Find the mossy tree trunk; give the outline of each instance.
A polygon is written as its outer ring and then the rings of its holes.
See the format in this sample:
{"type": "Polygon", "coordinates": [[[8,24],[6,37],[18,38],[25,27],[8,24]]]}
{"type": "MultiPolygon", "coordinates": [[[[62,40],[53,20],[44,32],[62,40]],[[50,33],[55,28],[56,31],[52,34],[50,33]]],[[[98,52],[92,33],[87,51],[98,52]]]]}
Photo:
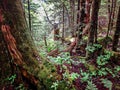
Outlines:
{"type": "MultiPolygon", "coordinates": [[[[38,60],[36,59],[42,60],[37,53],[35,48],[34,47],[33,42],[32,40],[29,32],[30,32],[25,21],[25,18],[23,9],[22,5],[21,0],[0,0],[0,90],[4,90],[3,89],[7,90],[11,90],[11,88],[13,88],[12,90],[14,90],[16,86],[17,87],[22,84],[29,90],[47,90],[45,85],[46,83],[47,82],[43,82],[47,79],[47,76],[51,73],[50,68],[50,66],[48,70],[45,74],[45,79],[41,74],[42,72],[46,72],[42,70],[46,67],[41,63],[38,64],[38,60]],[[43,66],[40,66],[41,65],[43,66]]],[[[51,65],[46,65],[49,66],[51,65]]],[[[49,86],[48,84],[47,86],[49,86]]]]}

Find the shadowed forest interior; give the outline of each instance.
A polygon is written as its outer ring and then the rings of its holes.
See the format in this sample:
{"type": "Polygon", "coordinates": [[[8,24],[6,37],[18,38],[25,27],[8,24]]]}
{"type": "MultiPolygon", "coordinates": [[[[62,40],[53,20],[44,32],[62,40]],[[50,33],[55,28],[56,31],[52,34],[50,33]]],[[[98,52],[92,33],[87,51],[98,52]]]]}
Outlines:
{"type": "Polygon", "coordinates": [[[120,0],[0,0],[0,90],[120,90],[120,0]]]}

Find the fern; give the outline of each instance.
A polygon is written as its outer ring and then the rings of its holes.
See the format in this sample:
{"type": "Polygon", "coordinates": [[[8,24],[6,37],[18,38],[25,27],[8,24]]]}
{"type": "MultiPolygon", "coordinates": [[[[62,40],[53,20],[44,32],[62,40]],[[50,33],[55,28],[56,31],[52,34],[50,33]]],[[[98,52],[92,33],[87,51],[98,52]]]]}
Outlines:
{"type": "Polygon", "coordinates": [[[105,87],[109,89],[110,90],[112,90],[112,82],[110,80],[106,79],[101,79],[101,80],[105,87]]]}
{"type": "Polygon", "coordinates": [[[93,81],[88,81],[88,84],[85,90],[98,90],[95,84],[93,83],[91,82],[93,81]]]}

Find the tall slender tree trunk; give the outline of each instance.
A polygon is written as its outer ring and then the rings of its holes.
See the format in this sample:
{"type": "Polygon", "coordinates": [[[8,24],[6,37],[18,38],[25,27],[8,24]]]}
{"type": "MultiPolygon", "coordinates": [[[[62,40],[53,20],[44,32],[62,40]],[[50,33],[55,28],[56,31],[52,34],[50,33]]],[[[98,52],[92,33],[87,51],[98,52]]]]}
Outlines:
{"type": "Polygon", "coordinates": [[[77,27],[76,31],[78,31],[78,27],[80,22],[80,0],[78,0],[77,5],[77,17],[76,24],[77,22],[77,27]]]}
{"type": "Polygon", "coordinates": [[[85,28],[83,30],[82,35],[83,35],[87,34],[89,29],[90,29],[90,12],[91,8],[92,0],[86,0],[85,12],[86,16],[84,22],[85,20],[85,28]]]}
{"type": "Polygon", "coordinates": [[[113,28],[115,16],[116,6],[117,0],[114,0],[113,3],[113,11],[112,16],[111,27],[111,31],[113,28]]]}
{"type": "Polygon", "coordinates": [[[112,14],[113,2],[113,0],[108,0],[108,29],[106,37],[107,35],[108,37],[109,32],[111,28],[111,24],[112,14]]]}
{"type": "MultiPolygon", "coordinates": [[[[97,27],[98,23],[97,25],[98,21],[98,14],[101,0],[93,0],[92,5],[91,19],[91,24],[90,29],[88,33],[88,42],[87,46],[91,46],[95,43],[97,43],[97,27]]],[[[86,54],[87,58],[93,57],[95,55],[93,53],[89,53],[89,52],[88,50],[86,54]]]]}
{"type": "MultiPolygon", "coordinates": [[[[113,27],[114,16],[116,4],[116,0],[112,0],[111,2],[111,6],[110,4],[110,0],[108,0],[108,4],[109,2],[108,7],[108,15],[109,19],[108,24],[108,28],[106,38],[110,35],[109,34],[113,27]]],[[[106,48],[106,45],[105,46],[106,48]]]]}
{"type": "Polygon", "coordinates": [[[90,44],[94,44],[92,43],[97,42],[97,36],[96,38],[97,32],[97,28],[98,22],[97,24],[98,20],[98,15],[100,4],[100,0],[93,0],[92,8],[91,19],[91,27],[89,33],[89,38],[88,43],[90,44]]]}
{"type": "Polygon", "coordinates": [[[75,26],[74,24],[75,22],[74,18],[75,20],[75,0],[71,0],[69,1],[70,3],[71,14],[70,12],[71,16],[70,21],[71,32],[71,35],[74,36],[74,32],[76,31],[74,31],[75,29],[74,25],[75,26]]]}
{"type": "Polygon", "coordinates": [[[29,28],[31,32],[31,11],[30,4],[30,0],[28,0],[28,14],[29,24],[29,28]]]}
{"type": "Polygon", "coordinates": [[[91,2],[93,1],[89,0],[86,0],[86,21],[85,19],[86,24],[89,23],[90,19],[90,12],[91,2]]]}
{"type": "MultiPolygon", "coordinates": [[[[79,25],[78,28],[77,38],[77,42],[76,46],[78,46],[80,42],[81,38],[82,40],[82,35],[83,29],[85,25],[84,21],[85,17],[85,0],[81,0],[80,3],[80,9],[81,7],[80,14],[80,18],[79,16],[80,20],[78,21],[80,21],[78,25],[79,25]]],[[[78,5],[79,5],[79,4],[78,3],[78,5]]],[[[78,9],[79,9],[79,8],[78,7],[78,9]]]]}
{"type": "Polygon", "coordinates": [[[120,36],[120,7],[119,5],[118,17],[117,18],[116,29],[113,40],[113,49],[112,47],[113,51],[115,51],[117,50],[117,48],[120,36]]]}
{"type": "Polygon", "coordinates": [[[64,26],[64,22],[65,24],[64,19],[64,12],[65,14],[64,2],[63,3],[63,18],[62,16],[63,20],[63,24],[62,35],[62,44],[65,36],[64,37],[64,32],[65,34],[64,29],[65,31],[64,26]]]}

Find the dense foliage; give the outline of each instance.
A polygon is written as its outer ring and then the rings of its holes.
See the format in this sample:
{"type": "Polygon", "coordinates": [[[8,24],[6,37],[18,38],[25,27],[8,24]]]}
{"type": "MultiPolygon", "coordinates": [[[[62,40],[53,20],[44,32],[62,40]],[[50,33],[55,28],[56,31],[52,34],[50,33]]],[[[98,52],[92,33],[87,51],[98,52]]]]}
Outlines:
{"type": "MultiPolygon", "coordinates": [[[[79,16],[78,12],[83,13],[83,11],[78,11],[78,10],[83,7],[77,5],[80,5],[78,0],[78,2],[73,0],[70,1],[66,0],[48,0],[40,1],[38,0],[37,2],[31,2],[31,15],[35,15],[35,18],[31,18],[32,26],[32,34],[35,42],[42,57],[47,57],[48,60],[56,66],[57,72],[60,75],[52,85],[50,90],[52,89],[57,90],[61,88],[65,90],[69,90],[67,89],[74,90],[118,90],[120,89],[119,84],[120,84],[119,80],[120,70],[120,63],[118,59],[120,59],[119,57],[115,58],[116,54],[117,53],[120,55],[119,50],[119,45],[117,49],[119,51],[118,52],[116,52],[112,51],[112,46],[111,46],[113,41],[114,31],[116,26],[115,21],[117,17],[117,9],[119,6],[119,0],[115,2],[111,1],[109,1],[101,0],[101,3],[100,8],[98,14],[98,29],[96,34],[98,34],[97,37],[97,43],[95,42],[92,44],[87,43],[90,37],[89,37],[84,29],[82,29],[84,31],[80,31],[80,34],[84,33],[82,37],[79,42],[75,42],[80,44],[78,44],[76,50],[74,49],[73,48],[74,52],[66,49],[69,45],[70,44],[73,37],[71,36],[71,32],[77,33],[78,36],[78,31],[76,30],[81,30],[81,28],[87,27],[88,23],[79,21],[78,19],[88,17],[86,16],[79,16]],[[54,30],[54,25],[56,24],[60,31],[59,32],[59,36],[57,36],[61,39],[54,41],[53,37],[55,33],[54,30]],[[89,58],[85,57],[86,53],[92,57],[89,58]],[[114,19],[115,20],[111,20],[108,15],[113,15],[110,17],[114,19]],[[78,25],[80,24],[83,25],[82,27],[78,25]],[[111,9],[111,11],[106,11],[110,9],[111,9]],[[109,27],[109,23],[111,23],[110,25],[109,27]],[[112,10],[115,10],[115,12],[113,11],[112,10]],[[34,4],[35,3],[35,7],[34,4]]],[[[82,0],[83,2],[85,1],[91,4],[92,4],[91,1],[87,0],[82,0]]],[[[93,8],[87,6],[83,8],[87,8],[93,9],[94,7],[92,6],[93,8]]],[[[89,35],[89,31],[87,31],[88,33],[89,35]]],[[[82,6],[82,1],[81,4],[82,6]]],[[[94,39],[96,38],[95,36],[94,39]]]]}
{"type": "MultiPolygon", "coordinates": [[[[5,65],[12,68],[11,73],[3,78],[5,79],[0,79],[2,84],[4,84],[0,86],[0,89],[5,90],[35,90],[39,89],[48,90],[120,90],[120,29],[120,0],[21,0],[23,5],[21,11],[26,23],[27,27],[22,23],[23,19],[17,20],[16,17],[13,21],[8,20],[14,17],[10,12],[8,8],[5,0],[2,4],[0,1],[0,21],[1,25],[0,40],[3,40],[0,46],[4,45],[5,51],[0,47],[1,53],[3,56],[3,51],[8,55],[1,57],[2,63],[5,62],[4,60],[5,56],[10,57],[10,62],[5,65]],[[30,33],[31,39],[29,42],[27,38],[28,33],[30,33]],[[16,62],[14,64],[14,58],[17,58],[16,62]],[[20,60],[24,65],[19,64],[20,60]],[[32,47],[33,44],[37,47],[32,47]]],[[[2,71],[1,75],[3,75],[3,71],[0,66],[0,71],[2,71]]],[[[16,3],[14,6],[19,7],[16,3]]]]}

